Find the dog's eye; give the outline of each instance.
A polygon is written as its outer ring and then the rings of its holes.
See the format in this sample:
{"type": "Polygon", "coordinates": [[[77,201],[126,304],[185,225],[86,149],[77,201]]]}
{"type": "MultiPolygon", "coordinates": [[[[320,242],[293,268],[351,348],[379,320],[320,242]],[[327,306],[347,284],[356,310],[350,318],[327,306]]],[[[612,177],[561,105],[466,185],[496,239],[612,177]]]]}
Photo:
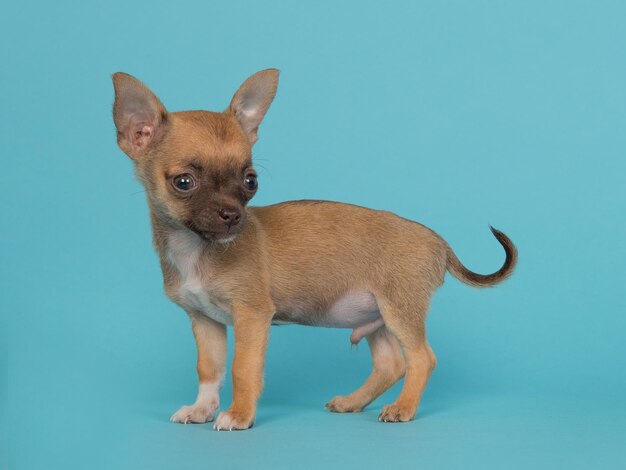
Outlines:
{"type": "Polygon", "coordinates": [[[173,178],[172,182],[173,182],[174,187],[180,191],[189,191],[195,187],[195,180],[192,175],[188,174],[182,174],[173,178]]]}
{"type": "Polygon", "coordinates": [[[244,179],[244,184],[247,189],[251,191],[256,190],[258,186],[257,178],[256,175],[252,174],[247,174],[244,179]]]}

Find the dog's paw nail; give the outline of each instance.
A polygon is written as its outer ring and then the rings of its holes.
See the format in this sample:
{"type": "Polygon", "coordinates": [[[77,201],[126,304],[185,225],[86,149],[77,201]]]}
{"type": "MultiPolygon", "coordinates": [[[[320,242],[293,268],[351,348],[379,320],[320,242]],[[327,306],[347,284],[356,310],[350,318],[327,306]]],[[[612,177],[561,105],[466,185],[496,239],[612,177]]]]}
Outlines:
{"type": "Polygon", "coordinates": [[[230,431],[235,430],[242,430],[250,428],[254,422],[254,417],[250,418],[248,414],[243,414],[240,412],[233,410],[231,411],[227,411],[220,413],[216,420],[215,426],[217,430],[226,430],[230,431]]]}
{"type": "Polygon", "coordinates": [[[406,406],[394,404],[392,404],[384,407],[379,416],[379,420],[388,423],[407,422],[414,418],[416,410],[406,406]]]}

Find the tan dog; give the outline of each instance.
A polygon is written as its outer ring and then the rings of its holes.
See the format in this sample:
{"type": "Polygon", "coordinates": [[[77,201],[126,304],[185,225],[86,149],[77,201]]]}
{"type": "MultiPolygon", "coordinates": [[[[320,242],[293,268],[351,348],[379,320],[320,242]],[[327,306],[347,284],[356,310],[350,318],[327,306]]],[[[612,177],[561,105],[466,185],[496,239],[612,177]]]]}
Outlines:
{"type": "Polygon", "coordinates": [[[196,402],[174,413],[171,421],[201,423],[212,421],[219,405],[219,389],[224,377],[226,357],[226,324],[234,327],[235,352],[232,369],[233,401],[229,409],[216,417],[214,429],[248,429],[255,420],[257,401],[262,390],[265,353],[270,325],[289,323],[354,329],[350,340],[357,344],[364,336],[370,345],[374,369],[363,386],[348,396],[337,396],[325,406],[333,412],[358,412],[404,376],[404,384],[398,400],[384,407],[378,419],[387,422],[408,421],[415,416],[421,396],[437,361],[425,337],[425,318],[433,291],[442,284],[446,270],[465,283],[478,287],[491,286],[511,275],[518,257],[513,243],[501,232],[491,229],[507,254],[503,267],[492,275],[479,275],[464,268],[444,239],[424,226],[389,213],[334,202],[296,201],[265,207],[246,207],[257,190],[257,179],[252,164],[251,148],[257,139],[258,128],[275,95],[279,71],[270,68],[253,75],[239,88],[225,112],[192,111],[169,113],[149,89],[130,75],[116,72],[113,77],[115,92],[114,116],[119,147],[135,161],[137,175],[146,188],[156,249],[160,257],[166,294],[189,314],[198,350],[197,368],[200,386],[196,402]]]}

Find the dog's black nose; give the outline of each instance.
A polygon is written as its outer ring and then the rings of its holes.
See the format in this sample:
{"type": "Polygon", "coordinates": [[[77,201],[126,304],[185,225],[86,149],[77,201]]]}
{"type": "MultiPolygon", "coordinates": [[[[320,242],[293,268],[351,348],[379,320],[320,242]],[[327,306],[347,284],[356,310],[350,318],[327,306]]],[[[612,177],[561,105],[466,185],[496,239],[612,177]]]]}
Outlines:
{"type": "Polygon", "coordinates": [[[240,222],[241,218],[241,212],[237,209],[232,209],[222,208],[218,210],[219,220],[229,227],[235,226],[240,222]]]}

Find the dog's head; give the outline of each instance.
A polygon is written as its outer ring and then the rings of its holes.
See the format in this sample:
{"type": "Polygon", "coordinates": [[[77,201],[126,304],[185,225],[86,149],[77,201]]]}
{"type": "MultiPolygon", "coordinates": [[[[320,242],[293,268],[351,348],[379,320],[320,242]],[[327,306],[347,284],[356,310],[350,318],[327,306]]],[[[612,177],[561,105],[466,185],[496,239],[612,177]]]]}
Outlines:
{"type": "Polygon", "coordinates": [[[168,112],[156,96],[140,81],[125,73],[113,74],[115,97],[113,113],[119,147],[135,162],[138,176],[146,188],[150,205],[156,215],[171,224],[188,228],[207,240],[223,243],[233,240],[244,228],[246,221],[246,206],[257,190],[257,176],[252,164],[251,149],[257,139],[257,130],[275,95],[278,82],[278,70],[268,69],[257,73],[247,79],[235,94],[227,110],[221,113],[202,111],[168,112]]]}

